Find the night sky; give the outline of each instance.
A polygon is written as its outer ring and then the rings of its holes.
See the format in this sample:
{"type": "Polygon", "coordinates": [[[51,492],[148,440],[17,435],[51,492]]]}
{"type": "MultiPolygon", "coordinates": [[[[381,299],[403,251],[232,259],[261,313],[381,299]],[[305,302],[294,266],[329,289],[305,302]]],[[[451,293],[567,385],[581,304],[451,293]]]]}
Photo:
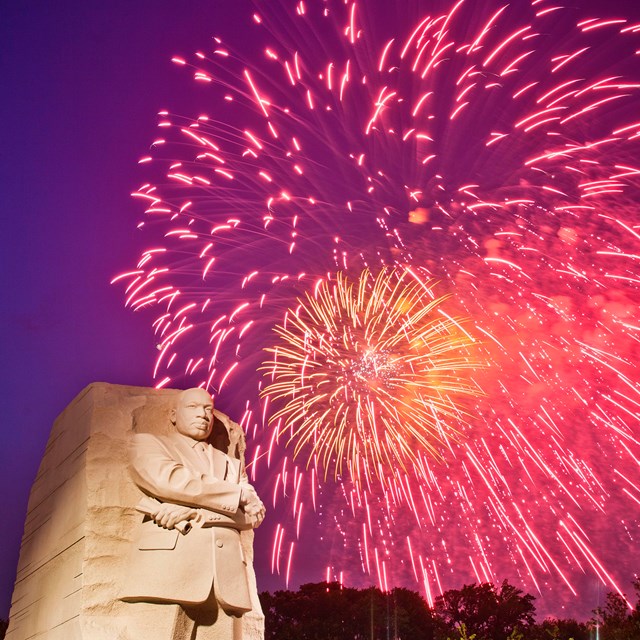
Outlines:
{"type": "MultiPolygon", "coordinates": [[[[0,617],[7,618],[29,492],[54,418],[88,384],[95,381],[152,387],[151,372],[156,352],[149,321],[124,309],[121,289],[109,285],[110,278],[132,264],[141,247],[135,228],[140,208],[128,196],[144,180],[137,163],[156,134],[156,113],[163,108],[186,113],[199,90],[168,61],[175,54],[189,54],[219,32],[238,46],[250,31],[251,6],[244,0],[193,0],[183,3],[153,0],[99,2],[62,0],[58,2],[3,3],[0,13],[0,59],[2,84],[0,148],[2,152],[1,197],[3,238],[2,265],[3,282],[2,309],[3,398],[8,407],[1,430],[0,484],[4,489],[2,552],[0,559],[0,617]]],[[[611,9],[640,16],[637,2],[576,2],[572,4],[611,9]]]]}
{"type": "Polygon", "coordinates": [[[3,230],[2,273],[3,397],[8,405],[2,428],[0,486],[5,487],[5,513],[0,562],[0,617],[7,617],[29,491],[54,419],[85,386],[94,381],[150,386],[155,347],[148,324],[123,308],[122,291],[108,284],[112,277],[133,259],[136,209],[128,194],[141,183],[137,163],[154,137],[157,111],[164,107],[181,108],[181,94],[186,84],[168,60],[175,53],[189,53],[197,43],[206,43],[214,31],[238,32],[247,21],[247,3],[233,2],[134,2],[52,2],[4,3],[0,13],[2,84],[2,212],[3,230]]]}

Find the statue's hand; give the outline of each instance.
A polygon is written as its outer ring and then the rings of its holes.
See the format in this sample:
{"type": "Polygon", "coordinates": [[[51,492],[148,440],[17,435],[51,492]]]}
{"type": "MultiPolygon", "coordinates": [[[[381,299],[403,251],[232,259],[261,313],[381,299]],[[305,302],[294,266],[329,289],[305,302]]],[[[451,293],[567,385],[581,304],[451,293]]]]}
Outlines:
{"type": "Polygon", "coordinates": [[[168,529],[173,529],[180,523],[195,519],[198,514],[195,509],[188,507],[166,502],[158,504],[157,512],[149,514],[158,525],[168,529]]]}
{"type": "Polygon", "coordinates": [[[255,528],[261,524],[265,516],[266,508],[258,496],[254,488],[250,485],[243,485],[240,500],[240,505],[244,511],[251,519],[255,528]]]}
{"type": "Polygon", "coordinates": [[[266,509],[263,503],[259,500],[259,504],[251,514],[248,510],[247,513],[251,519],[254,528],[256,528],[261,524],[264,519],[266,513],[266,509]]]}

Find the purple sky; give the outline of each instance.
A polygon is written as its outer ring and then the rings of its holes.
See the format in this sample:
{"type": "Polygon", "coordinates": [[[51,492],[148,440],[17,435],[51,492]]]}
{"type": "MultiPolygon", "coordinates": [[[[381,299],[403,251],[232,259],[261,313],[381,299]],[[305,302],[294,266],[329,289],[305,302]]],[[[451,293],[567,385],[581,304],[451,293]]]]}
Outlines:
{"type": "Polygon", "coordinates": [[[8,404],[1,431],[0,486],[5,487],[5,512],[0,561],[0,617],[7,618],[28,496],[53,420],[83,387],[94,381],[150,386],[154,344],[147,323],[123,308],[122,291],[109,285],[110,278],[135,258],[135,221],[138,211],[128,194],[142,181],[136,164],[154,137],[157,111],[167,105],[178,110],[186,79],[168,62],[172,54],[189,52],[221,29],[230,34],[244,27],[250,14],[247,3],[234,1],[177,3],[142,0],[102,3],[70,0],[57,3],[42,2],[14,3],[3,6],[0,22],[0,61],[3,81],[2,116],[2,275],[3,396],[8,404]]]}
{"type": "MultiPolygon", "coordinates": [[[[215,32],[239,44],[249,31],[250,5],[246,0],[190,0],[186,3],[152,0],[98,2],[65,0],[54,3],[39,1],[4,4],[0,21],[0,57],[3,97],[0,102],[2,165],[2,294],[3,396],[8,405],[0,435],[0,486],[5,487],[0,584],[0,617],[7,618],[29,489],[37,470],[53,420],[83,387],[94,381],[150,386],[155,349],[148,322],[124,309],[121,289],[109,286],[110,278],[134,260],[140,248],[135,226],[140,211],[128,195],[144,179],[136,164],[155,135],[156,112],[163,108],[188,113],[190,87],[185,77],[168,61],[173,54],[188,53],[209,42],[215,32]]],[[[612,9],[623,13],[640,12],[636,0],[616,2],[574,0],[572,4],[612,9]]]]}

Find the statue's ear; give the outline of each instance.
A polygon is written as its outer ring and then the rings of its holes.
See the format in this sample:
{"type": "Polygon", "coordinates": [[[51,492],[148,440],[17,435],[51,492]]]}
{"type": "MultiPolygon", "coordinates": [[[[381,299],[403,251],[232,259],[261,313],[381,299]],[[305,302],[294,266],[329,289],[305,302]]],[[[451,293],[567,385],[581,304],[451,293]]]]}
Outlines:
{"type": "Polygon", "coordinates": [[[170,421],[175,427],[176,421],[176,409],[174,408],[173,407],[170,411],[169,416],[170,421]]]}

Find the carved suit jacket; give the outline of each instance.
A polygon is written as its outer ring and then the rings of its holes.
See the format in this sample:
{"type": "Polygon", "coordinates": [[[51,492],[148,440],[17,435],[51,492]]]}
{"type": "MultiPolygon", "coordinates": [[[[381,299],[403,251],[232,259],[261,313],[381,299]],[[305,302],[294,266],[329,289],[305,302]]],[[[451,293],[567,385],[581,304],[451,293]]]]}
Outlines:
{"type": "Polygon", "coordinates": [[[239,507],[241,485],[247,478],[241,473],[240,462],[206,443],[206,453],[196,450],[199,443],[178,433],[162,436],[144,433],[133,436],[130,451],[130,472],[134,481],[143,492],[161,501],[179,504],[199,509],[200,517],[187,534],[161,528],[148,516],[141,522],[122,599],[130,601],[153,601],[197,605],[207,600],[213,586],[216,597],[221,607],[232,614],[252,610],[245,563],[240,540],[240,531],[252,528],[253,524],[239,507]]]}

